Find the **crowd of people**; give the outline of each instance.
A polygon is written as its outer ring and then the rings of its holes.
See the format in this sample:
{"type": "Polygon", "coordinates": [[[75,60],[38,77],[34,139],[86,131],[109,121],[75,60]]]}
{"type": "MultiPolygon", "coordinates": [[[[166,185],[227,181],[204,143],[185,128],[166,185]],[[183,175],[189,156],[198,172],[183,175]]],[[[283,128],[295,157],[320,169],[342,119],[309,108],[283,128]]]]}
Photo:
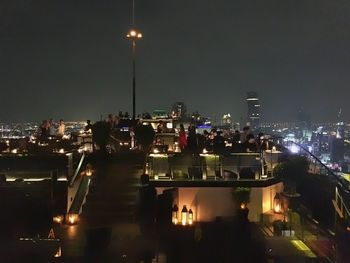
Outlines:
{"type": "Polygon", "coordinates": [[[236,130],[234,133],[227,131],[223,132],[214,128],[209,131],[204,130],[203,134],[197,133],[195,126],[191,124],[188,128],[187,134],[183,124],[180,124],[178,142],[182,152],[196,153],[205,151],[218,153],[233,152],[258,152],[262,150],[266,149],[266,142],[264,138],[264,134],[259,133],[257,137],[253,134],[249,126],[245,126],[241,131],[236,130]]]}
{"type": "Polygon", "coordinates": [[[65,134],[66,127],[64,122],[63,119],[60,119],[58,123],[54,122],[52,118],[48,120],[43,120],[41,125],[40,126],[40,132],[39,130],[40,137],[40,141],[45,141],[50,137],[55,137],[62,138],[65,134]]]}

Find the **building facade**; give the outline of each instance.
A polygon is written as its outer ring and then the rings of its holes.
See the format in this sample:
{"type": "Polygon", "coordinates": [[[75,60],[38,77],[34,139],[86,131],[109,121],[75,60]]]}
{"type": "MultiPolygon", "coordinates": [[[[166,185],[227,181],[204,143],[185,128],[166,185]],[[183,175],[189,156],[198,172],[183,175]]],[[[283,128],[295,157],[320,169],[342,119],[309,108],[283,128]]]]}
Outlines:
{"type": "Polygon", "coordinates": [[[250,126],[254,129],[259,127],[260,123],[260,103],[258,98],[258,94],[255,92],[248,92],[247,94],[247,98],[246,98],[248,109],[247,114],[247,118],[250,126]]]}

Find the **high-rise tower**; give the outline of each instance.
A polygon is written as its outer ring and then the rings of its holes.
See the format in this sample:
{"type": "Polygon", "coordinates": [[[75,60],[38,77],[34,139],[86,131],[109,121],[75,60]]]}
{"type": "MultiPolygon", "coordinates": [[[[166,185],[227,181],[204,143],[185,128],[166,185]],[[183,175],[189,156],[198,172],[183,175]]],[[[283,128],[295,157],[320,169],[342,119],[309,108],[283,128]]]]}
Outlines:
{"type": "Polygon", "coordinates": [[[257,93],[255,92],[248,92],[247,95],[246,102],[247,100],[248,112],[248,121],[250,125],[253,129],[256,128],[258,128],[260,123],[260,105],[257,93]]]}

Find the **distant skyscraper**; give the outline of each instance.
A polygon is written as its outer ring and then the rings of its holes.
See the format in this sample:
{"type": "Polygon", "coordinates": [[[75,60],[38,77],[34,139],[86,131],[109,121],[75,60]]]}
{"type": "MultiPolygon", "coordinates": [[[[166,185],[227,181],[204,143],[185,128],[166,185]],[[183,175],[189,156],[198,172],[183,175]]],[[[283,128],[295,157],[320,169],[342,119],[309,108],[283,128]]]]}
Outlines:
{"type": "Polygon", "coordinates": [[[344,143],[344,139],[340,138],[335,137],[337,136],[332,136],[330,139],[330,158],[331,162],[335,162],[336,163],[340,162],[344,160],[344,149],[345,151],[344,143]]]}
{"type": "Polygon", "coordinates": [[[184,118],[186,116],[187,110],[186,105],[182,102],[177,102],[173,104],[172,107],[171,115],[173,118],[180,119],[184,118]]]}
{"type": "Polygon", "coordinates": [[[336,138],[343,139],[344,139],[345,135],[345,124],[342,120],[342,110],[340,107],[340,110],[338,114],[337,130],[336,134],[336,138]]]}
{"type": "Polygon", "coordinates": [[[246,102],[247,100],[248,112],[248,121],[251,127],[254,128],[258,128],[260,123],[260,105],[258,97],[256,92],[248,92],[247,95],[246,102]]]}

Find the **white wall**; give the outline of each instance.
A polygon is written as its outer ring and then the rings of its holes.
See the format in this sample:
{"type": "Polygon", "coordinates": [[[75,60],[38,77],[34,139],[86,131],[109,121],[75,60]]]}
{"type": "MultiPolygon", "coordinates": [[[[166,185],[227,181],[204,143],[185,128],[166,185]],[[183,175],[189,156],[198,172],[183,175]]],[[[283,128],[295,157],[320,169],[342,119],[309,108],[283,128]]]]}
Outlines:
{"type": "MultiPolygon", "coordinates": [[[[204,222],[213,221],[218,217],[230,217],[234,216],[235,206],[232,196],[233,187],[179,187],[179,213],[184,205],[189,209],[191,208],[194,214],[195,221],[200,221],[204,222]]],[[[249,220],[253,222],[257,222],[261,220],[261,214],[271,211],[275,194],[283,190],[283,186],[282,182],[277,184],[263,188],[251,188],[251,200],[248,206],[249,210],[249,220]]],[[[157,188],[157,193],[160,194],[167,188],[157,188]]]]}

